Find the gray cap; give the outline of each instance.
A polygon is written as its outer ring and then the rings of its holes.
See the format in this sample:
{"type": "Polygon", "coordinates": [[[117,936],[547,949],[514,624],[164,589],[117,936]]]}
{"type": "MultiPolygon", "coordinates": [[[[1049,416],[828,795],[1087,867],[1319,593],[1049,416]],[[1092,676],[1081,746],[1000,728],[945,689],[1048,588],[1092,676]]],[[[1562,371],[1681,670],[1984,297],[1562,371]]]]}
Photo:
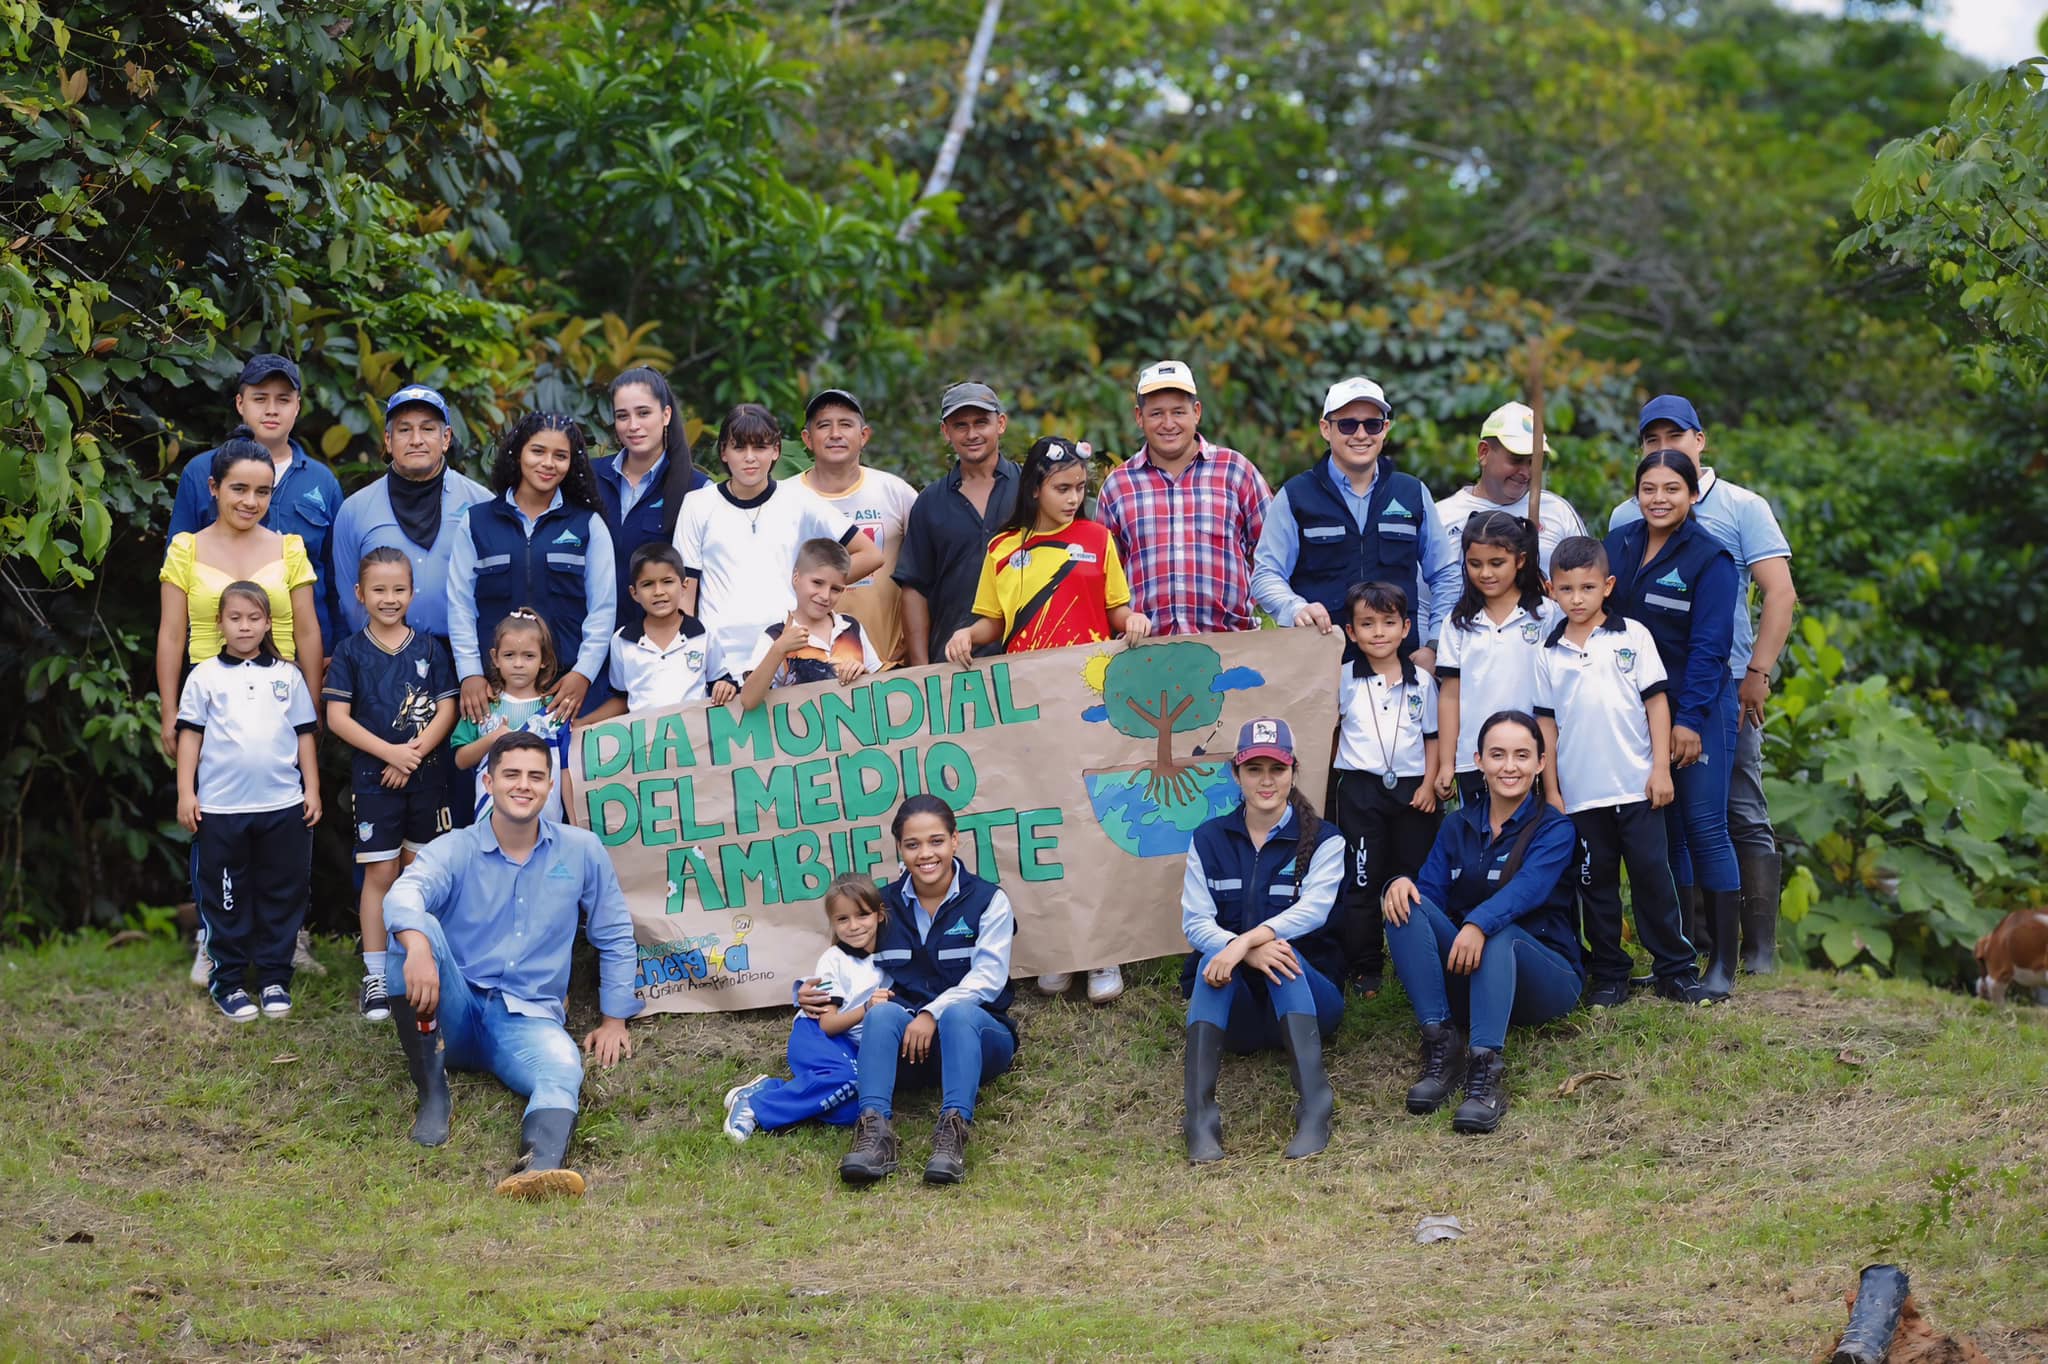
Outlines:
{"type": "Polygon", "coordinates": [[[805,418],[807,423],[814,418],[819,409],[830,404],[838,404],[849,408],[865,422],[864,410],[853,394],[843,388],[831,388],[822,391],[812,397],[807,404],[805,410],[805,418]]]}
{"type": "Polygon", "coordinates": [[[1003,414],[1005,409],[990,386],[976,382],[963,382],[952,386],[945,391],[941,400],[941,421],[945,420],[959,410],[970,407],[981,408],[996,414],[1003,414]]]}

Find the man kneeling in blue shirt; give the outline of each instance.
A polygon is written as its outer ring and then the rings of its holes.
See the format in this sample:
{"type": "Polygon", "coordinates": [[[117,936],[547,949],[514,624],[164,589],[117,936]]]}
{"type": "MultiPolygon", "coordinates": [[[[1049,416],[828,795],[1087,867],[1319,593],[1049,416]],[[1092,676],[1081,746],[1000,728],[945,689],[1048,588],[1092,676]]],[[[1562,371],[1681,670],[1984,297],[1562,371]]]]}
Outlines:
{"type": "Polygon", "coordinates": [[[523,1119],[520,1155],[497,1192],[523,1198],[583,1194],[583,1177],[565,1164],[578,1108],[584,1062],[564,1025],[571,955],[579,915],[588,914],[587,937],[599,953],[602,1023],[584,1038],[582,1049],[607,1069],[632,1052],[625,1021],[643,1008],[633,991],[636,950],[631,919],[610,861],[594,834],[540,817],[553,783],[547,741],[523,732],[503,738],[489,755],[484,783],[493,800],[490,818],[429,843],[386,896],[385,918],[392,937],[386,974],[393,1015],[420,1101],[411,1139],[429,1147],[448,1140],[450,1105],[445,1066],[488,1071],[529,1100],[523,1119]]]}

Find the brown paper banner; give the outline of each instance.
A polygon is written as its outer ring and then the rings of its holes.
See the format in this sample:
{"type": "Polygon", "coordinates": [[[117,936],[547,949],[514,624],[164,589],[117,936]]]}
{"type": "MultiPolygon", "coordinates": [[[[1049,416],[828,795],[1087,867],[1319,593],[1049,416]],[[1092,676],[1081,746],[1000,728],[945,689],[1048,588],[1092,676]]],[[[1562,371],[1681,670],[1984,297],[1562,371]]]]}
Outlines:
{"type": "Polygon", "coordinates": [[[1132,962],[1185,951],[1178,909],[1186,849],[1195,827],[1239,803],[1228,762],[1240,724],[1257,716],[1281,716],[1295,729],[1304,793],[1320,804],[1330,760],[1341,636],[1296,629],[1170,638],[1127,649],[1115,642],[885,673],[847,688],[828,684],[779,689],[755,712],[699,704],[631,715],[580,729],[571,754],[571,817],[605,840],[632,912],[640,951],[636,990],[650,1011],[707,1011],[783,1005],[830,941],[820,901],[838,871],[866,871],[885,881],[900,874],[888,825],[902,798],[938,794],[959,812],[962,860],[1006,889],[1019,917],[1012,967],[1019,976],[1132,962]]]}

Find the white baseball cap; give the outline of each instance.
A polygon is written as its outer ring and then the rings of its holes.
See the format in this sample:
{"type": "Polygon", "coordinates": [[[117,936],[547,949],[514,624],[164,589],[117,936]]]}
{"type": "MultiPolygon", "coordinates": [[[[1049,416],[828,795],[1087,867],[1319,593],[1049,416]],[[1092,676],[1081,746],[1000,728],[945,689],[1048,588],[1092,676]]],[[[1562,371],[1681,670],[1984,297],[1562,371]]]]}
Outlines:
{"type": "Polygon", "coordinates": [[[1328,388],[1321,413],[1325,417],[1356,401],[1369,401],[1379,406],[1383,414],[1391,415],[1391,407],[1380,385],[1362,376],[1354,376],[1341,381],[1328,388]]]}
{"type": "Polygon", "coordinates": [[[1190,368],[1183,361],[1167,360],[1155,363],[1140,372],[1136,387],[1137,396],[1142,397],[1156,391],[1167,390],[1183,391],[1191,395],[1198,395],[1198,390],[1190,368]]]}
{"type": "MultiPolygon", "coordinates": [[[[1510,402],[1494,410],[1487,418],[1481,429],[1481,439],[1496,441],[1513,454],[1527,457],[1532,453],[1535,441],[1533,411],[1528,405],[1518,402],[1510,402]]],[[[1546,434],[1544,444],[1544,454],[1552,453],[1546,434]]]]}

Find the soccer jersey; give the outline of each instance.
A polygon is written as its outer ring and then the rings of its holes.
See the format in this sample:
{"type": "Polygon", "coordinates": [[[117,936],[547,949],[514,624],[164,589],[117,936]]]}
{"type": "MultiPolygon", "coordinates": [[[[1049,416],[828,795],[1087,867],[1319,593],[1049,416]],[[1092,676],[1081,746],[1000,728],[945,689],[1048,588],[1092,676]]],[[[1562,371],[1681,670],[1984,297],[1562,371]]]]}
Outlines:
{"type": "Polygon", "coordinates": [[[900,601],[902,592],[894,577],[910,510],[918,495],[908,482],[888,471],[863,467],[858,483],[843,493],[829,495],[812,486],[808,470],[799,481],[828,506],[847,516],[857,529],[867,532],[883,555],[882,567],[874,574],[849,585],[839,604],[844,612],[858,620],[885,666],[894,667],[905,659],[900,601]]]}
{"type": "MultiPolygon", "coordinates": [[[[874,960],[872,955],[856,955],[835,942],[818,959],[813,975],[819,989],[826,993],[836,1009],[847,1010],[868,1002],[876,991],[890,987],[891,977],[874,960]]],[[[858,1044],[864,1023],[855,1024],[843,1035],[858,1044]]]]}
{"type": "Polygon", "coordinates": [[[1483,609],[1475,613],[1468,628],[1447,617],[1440,638],[1436,674],[1440,680],[1458,678],[1459,733],[1455,736],[1458,772],[1475,772],[1479,730],[1487,718],[1500,710],[1530,710],[1534,703],[1535,662],[1547,636],[1563,615],[1554,601],[1545,597],[1533,614],[1516,605],[1505,620],[1496,626],[1483,609]]]}
{"type": "Polygon", "coordinates": [[[1363,658],[1340,665],[1339,707],[1340,731],[1335,767],[1344,770],[1408,777],[1427,776],[1425,740],[1438,732],[1435,678],[1426,670],[1414,668],[1415,680],[1390,684],[1363,658]]]}
{"type": "MultiPolygon", "coordinates": [[[[549,713],[553,697],[514,699],[500,695],[492,704],[491,711],[481,726],[466,719],[459,720],[450,742],[457,750],[500,728],[531,731],[547,741],[550,749],[551,791],[542,813],[547,819],[565,821],[560,782],[568,755],[571,736],[570,725],[549,713]]],[[[493,803],[483,781],[488,767],[488,755],[475,769],[474,818],[480,822],[489,815],[493,803]]]]}
{"type": "Polygon", "coordinates": [[[806,539],[825,538],[849,545],[858,532],[851,521],[799,483],[779,483],[771,479],[760,495],[738,500],[723,482],[687,494],[674,541],[688,576],[700,583],[697,614],[719,656],[734,659],[750,658],[761,630],[784,619],[795,605],[792,575],[798,548],[806,539]]]}
{"type": "Polygon", "coordinates": [[[674,640],[664,648],[647,636],[644,626],[616,631],[611,640],[608,673],[612,687],[626,697],[629,710],[663,709],[687,702],[707,699],[709,679],[715,676],[705,630],[698,620],[684,615],[674,640]]]}
{"type": "MultiPolygon", "coordinates": [[[[445,641],[413,629],[396,651],[385,648],[366,628],[340,641],[333,650],[323,684],[323,699],[349,703],[351,718],[378,738],[400,746],[412,742],[433,722],[438,702],[460,694],[450,650],[445,641]]],[[[360,750],[352,750],[352,784],[359,789],[380,782],[385,761],[360,750]]],[[[438,769],[441,747],[426,752],[419,770],[438,769]]]]}
{"type": "Polygon", "coordinates": [[[1092,521],[1076,520],[1049,532],[1007,531],[995,538],[983,563],[973,613],[1002,622],[1004,651],[1020,652],[1094,642],[1109,638],[1108,610],[1129,604],[1132,594],[1115,544],[1106,527],[1092,521]]]}
{"type": "MultiPolygon", "coordinates": [[[[835,681],[837,664],[848,661],[859,662],[868,673],[880,670],[881,663],[859,622],[847,616],[835,615],[829,640],[813,633],[804,645],[784,656],[771,681],[771,688],[835,681]]],[[[737,676],[742,681],[765,661],[770,651],[788,627],[781,621],[764,629],[737,676]]]]}
{"type": "Polygon", "coordinates": [[[177,727],[198,731],[204,736],[196,773],[195,790],[202,813],[233,814],[274,811],[301,803],[305,797],[298,763],[299,736],[316,729],[313,704],[298,668],[272,658],[240,659],[221,653],[193,667],[181,691],[177,727]]]}
{"type": "Polygon", "coordinates": [[[1562,625],[1554,629],[1538,657],[1535,699],[1537,714],[1553,717],[1558,731],[1557,776],[1568,813],[1627,804],[1646,799],[1653,754],[1645,701],[1667,689],[1667,676],[1653,638],[1640,622],[1610,615],[1606,626],[1594,630],[1583,647],[1565,639],[1562,625]]]}

